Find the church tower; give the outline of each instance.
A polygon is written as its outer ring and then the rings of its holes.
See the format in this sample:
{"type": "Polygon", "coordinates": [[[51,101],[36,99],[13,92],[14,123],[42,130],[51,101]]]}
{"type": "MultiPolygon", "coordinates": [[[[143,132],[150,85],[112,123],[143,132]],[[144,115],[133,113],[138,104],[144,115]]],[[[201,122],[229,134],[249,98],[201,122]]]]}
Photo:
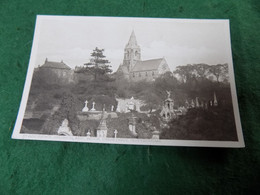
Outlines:
{"type": "Polygon", "coordinates": [[[140,47],[137,43],[136,38],[134,31],[132,31],[132,33],[128,42],[125,47],[124,52],[124,56],[123,65],[128,67],[128,71],[131,71],[132,69],[136,63],[136,62],[141,60],[141,51],[140,47]]]}

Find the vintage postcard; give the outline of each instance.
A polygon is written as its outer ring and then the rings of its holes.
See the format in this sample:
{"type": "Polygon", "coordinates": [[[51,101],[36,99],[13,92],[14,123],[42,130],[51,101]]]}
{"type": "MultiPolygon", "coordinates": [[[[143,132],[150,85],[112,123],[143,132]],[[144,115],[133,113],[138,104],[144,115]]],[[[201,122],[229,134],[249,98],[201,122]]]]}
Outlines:
{"type": "Polygon", "coordinates": [[[19,139],[61,141],[99,143],[150,145],[220,147],[244,147],[244,143],[238,107],[233,69],[230,37],[229,20],[177,19],[149,18],[50,16],[41,15],[37,17],[34,38],[26,81],[19,111],[12,138],[19,139]]]}

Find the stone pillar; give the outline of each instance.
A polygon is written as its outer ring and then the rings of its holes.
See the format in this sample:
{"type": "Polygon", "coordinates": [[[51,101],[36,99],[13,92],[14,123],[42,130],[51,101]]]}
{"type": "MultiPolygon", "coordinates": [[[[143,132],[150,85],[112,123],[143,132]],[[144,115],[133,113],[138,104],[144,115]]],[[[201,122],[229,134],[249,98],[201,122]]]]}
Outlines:
{"type": "Polygon", "coordinates": [[[134,136],[135,136],[139,135],[136,133],[136,123],[137,117],[135,117],[132,113],[132,116],[128,119],[128,123],[129,129],[131,132],[131,134],[132,132],[134,136]]]}
{"type": "Polygon", "coordinates": [[[106,125],[106,119],[104,117],[104,110],[103,113],[102,118],[99,125],[97,129],[97,137],[107,137],[107,131],[108,129],[106,125]]]}

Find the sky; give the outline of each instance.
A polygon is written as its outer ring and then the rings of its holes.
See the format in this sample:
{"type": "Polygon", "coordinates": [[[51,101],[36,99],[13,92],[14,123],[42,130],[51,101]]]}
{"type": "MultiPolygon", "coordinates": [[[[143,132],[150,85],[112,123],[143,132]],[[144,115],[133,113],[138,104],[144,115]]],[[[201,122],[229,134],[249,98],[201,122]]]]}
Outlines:
{"type": "Polygon", "coordinates": [[[142,60],[146,60],[164,57],[172,71],[180,65],[203,63],[210,64],[229,63],[231,59],[230,51],[229,25],[228,20],[202,20],[143,18],[104,17],[87,17],[65,16],[38,16],[34,40],[34,45],[32,54],[35,58],[34,62],[36,66],[44,64],[46,57],[50,61],[62,61],[72,68],[76,66],[81,66],[89,61],[91,57],[91,52],[97,47],[105,50],[104,54],[110,63],[114,72],[123,61],[124,49],[133,30],[135,33],[137,42],[141,48],[141,56],[142,60]]]}

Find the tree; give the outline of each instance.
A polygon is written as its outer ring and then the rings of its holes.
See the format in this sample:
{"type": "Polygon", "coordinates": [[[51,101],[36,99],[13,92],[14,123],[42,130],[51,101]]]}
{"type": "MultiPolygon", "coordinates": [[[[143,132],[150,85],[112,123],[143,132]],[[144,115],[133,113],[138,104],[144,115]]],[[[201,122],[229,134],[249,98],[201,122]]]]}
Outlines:
{"type": "Polygon", "coordinates": [[[228,64],[218,64],[216,65],[212,65],[209,70],[209,72],[213,74],[216,78],[216,79],[218,83],[221,76],[224,79],[228,79],[228,64]]]}
{"type": "Polygon", "coordinates": [[[193,65],[194,70],[197,74],[198,77],[202,79],[205,79],[207,75],[207,74],[209,71],[209,65],[205,64],[197,64],[193,65]]]}
{"type": "Polygon", "coordinates": [[[94,76],[94,80],[96,81],[98,77],[98,76],[102,75],[103,76],[108,73],[110,73],[113,71],[110,69],[111,67],[112,66],[108,64],[110,63],[106,58],[105,60],[106,56],[103,54],[104,50],[105,49],[99,49],[96,47],[91,54],[91,57],[90,62],[84,64],[85,67],[79,71],[77,72],[86,72],[94,76]]]}
{"type": "Polygon", "coordinates": [[[175,71],[173,73],[181,77],[182,82],[184,83],[188,82],[191,77],[193,74],[193,66],[190,64],[182,66],[177,66],[175,71]]]}

